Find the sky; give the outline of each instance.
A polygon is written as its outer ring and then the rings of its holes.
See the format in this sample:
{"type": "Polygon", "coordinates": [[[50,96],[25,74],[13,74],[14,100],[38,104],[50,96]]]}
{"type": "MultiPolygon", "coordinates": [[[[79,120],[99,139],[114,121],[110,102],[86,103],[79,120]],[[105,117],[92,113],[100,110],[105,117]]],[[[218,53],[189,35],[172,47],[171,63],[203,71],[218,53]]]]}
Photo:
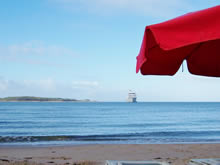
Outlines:
{"type": "Polygon", "coordinates": [[[89,99],[99,101],[126,101],[129,89],[137,93],[137,101],[220,101],[220,78],[215,78],[196,76],[188,73],[186,65],[184,64],[184,71],[179,70],[175,76],[142,76],[140,73],[136,74],[136,57],[139,52],[144,32],[145,26],[165,21],[190,12],[199,10],[218,5],[220,5],[219,0],[208,0],[206,1],[196,0],[104,0],[21,0],[17,1],[13,0],[0,1],[0,97],[17,96],[57,97],[79,99],[89,99]]]}

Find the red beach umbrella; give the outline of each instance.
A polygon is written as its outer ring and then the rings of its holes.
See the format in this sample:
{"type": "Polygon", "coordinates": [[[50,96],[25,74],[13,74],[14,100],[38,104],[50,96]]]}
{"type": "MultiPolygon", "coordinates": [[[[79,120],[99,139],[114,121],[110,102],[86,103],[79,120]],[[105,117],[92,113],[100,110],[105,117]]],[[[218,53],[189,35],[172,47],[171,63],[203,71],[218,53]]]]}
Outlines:
{"type": "Polygon", "coordinates": [[[140,70],[143,75],[173,75],[177,72],[183,61],[183,60],[187,60],[187,66],[190,73],[197,75],[207,76],[220,77],[220,5],[196,12],[189,13],[171,20],[157,24],[146,26],[143,40],[139,55],[137,56],[137,60],[136,73],[140,70]]]}

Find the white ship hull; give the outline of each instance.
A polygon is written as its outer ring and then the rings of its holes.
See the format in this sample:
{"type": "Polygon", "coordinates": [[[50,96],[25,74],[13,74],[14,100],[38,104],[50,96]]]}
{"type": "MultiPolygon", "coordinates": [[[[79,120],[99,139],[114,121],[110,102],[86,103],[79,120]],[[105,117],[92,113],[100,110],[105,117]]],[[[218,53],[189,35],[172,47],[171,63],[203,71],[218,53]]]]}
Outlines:
{"type": "Polygon", "coordinates": [[[127,102],[129,102],[133,103],[137,102],[136,97],[136,93],[132,92],[129,92],[128,95],[127,102]]]}
{"type": "Polygon", "coordinates": [[[136,99],[137,98],[129,98],[128,97],[127,102],[137,102],[136,99]]]}

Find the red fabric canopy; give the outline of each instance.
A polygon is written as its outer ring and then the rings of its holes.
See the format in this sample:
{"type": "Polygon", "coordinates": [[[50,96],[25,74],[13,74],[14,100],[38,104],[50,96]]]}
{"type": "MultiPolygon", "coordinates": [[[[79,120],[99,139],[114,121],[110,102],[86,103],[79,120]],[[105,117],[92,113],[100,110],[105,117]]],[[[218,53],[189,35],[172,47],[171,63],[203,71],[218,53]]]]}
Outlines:
{"type": "Polygon", "coordinates": [[[220,77],[220,4],[218,6],[195,12],[189,13],[171,20],[162,23],[151,25],[146,27],[142,44],[139,55],[137,56],[137,60],[136,73],[140,70],[143,75],[173,75],[177,72],[183,61],[183,60],[187,60],[187,65],[190,73],[198,75],[220,77]]]}

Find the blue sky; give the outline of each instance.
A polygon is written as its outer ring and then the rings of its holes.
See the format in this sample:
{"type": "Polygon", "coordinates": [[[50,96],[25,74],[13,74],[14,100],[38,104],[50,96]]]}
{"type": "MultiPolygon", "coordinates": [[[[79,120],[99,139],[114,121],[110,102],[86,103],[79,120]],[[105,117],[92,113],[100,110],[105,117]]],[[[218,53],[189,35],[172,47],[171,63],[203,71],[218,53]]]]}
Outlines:
{"type": "Polygon", "coordinates": [[[14,1],[14,0],[0,1],[0,97],[15,96],[29,96],[58,97],[82,99],[88,99],[100,101],[125,101],[127,94],[130,89],[136,92],[138,97],[138,101],[220,101],[220,79],[190,75],[185,65],[184,72],[179,71],[175,76],[144,76],[135,73],[136,61],[136,57],[139,51],[144,31],[145,26],[167,20],[189,12],[214,6],[220,4],[219,0],[206,1],[196,0],[134,0],[39,0],[35,1],[25,0],[14,1]]]}

